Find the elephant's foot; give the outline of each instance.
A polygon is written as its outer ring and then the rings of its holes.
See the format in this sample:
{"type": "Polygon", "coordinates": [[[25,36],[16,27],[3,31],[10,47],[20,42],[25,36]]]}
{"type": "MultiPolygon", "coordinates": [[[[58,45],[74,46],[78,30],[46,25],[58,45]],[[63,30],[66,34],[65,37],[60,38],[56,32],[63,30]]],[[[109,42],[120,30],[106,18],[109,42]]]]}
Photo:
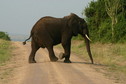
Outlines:
{"type": "Polygon", "coordinates": [[[29,58],[29,63],[36,63],[36,62],[34,58],[29,58]]]}
{"type": "Polygon", "coordinates": [[[34,60],[29,60],[29,63],[36,63],[36,61],[34,60]]]}
{"type": "Polygon", "coordinates": [[[64,63],[70,63],[72,62],[68,59],[66,59],[65,58],[64,63]]]}
{"type": "Polygon", "coordinates": [[[59,59],[63,59],[65,57],[64,54],[65,53],[60,53],[59,55],[59,59]]]}
{"type": "Polygon", "coordinates": [[[53,57],[49,59],[53,62],[55,62],[59,59],[57,57],[53,57]]]}

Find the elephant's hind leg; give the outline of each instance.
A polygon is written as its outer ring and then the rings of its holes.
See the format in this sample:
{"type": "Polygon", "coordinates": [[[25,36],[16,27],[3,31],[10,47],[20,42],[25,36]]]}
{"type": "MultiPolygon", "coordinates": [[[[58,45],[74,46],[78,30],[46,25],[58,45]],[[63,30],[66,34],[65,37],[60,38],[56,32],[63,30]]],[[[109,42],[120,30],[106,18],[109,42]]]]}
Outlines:
{"type": "Polygon", "coordinates": [[[31,45],[32,49],[29,57],[29,63],[36,63],[35,59],[35,55],[37,51],[40,47],[32,40],[32,44],[31,45]]]}
{"type": "Polygon", "coordinates": [[[53,50],[53,46],[49,47],[47,47],[47,48],[49,52],[49,57],[52,62],[54,62],[58,60],[58,59],[55,55],[53,50]]]}

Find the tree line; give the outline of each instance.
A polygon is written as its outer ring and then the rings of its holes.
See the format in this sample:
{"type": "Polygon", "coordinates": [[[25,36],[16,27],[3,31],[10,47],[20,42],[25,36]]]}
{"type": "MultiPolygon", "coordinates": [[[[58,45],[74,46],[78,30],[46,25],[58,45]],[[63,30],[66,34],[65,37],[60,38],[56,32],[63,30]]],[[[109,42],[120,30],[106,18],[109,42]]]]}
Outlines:
{"type": "Polygon", "coordinates": [[[0,31],[0,39],[2,39],[10,41],[11,40],[8,34],[5,32],[0,31]]]}
{"type": "Polygon", "coordinates": [[[92,1],[90,2],[88,7],[85,8],[82,12],[82,14],[86,16],[86,18],[85,18],[88,24],[90,34],[90,38],[94,41],[92,42],[99,42],[99,41],[104,43],[109,42],[115,43],[119,42],[123,43],[121,42],[126,42],[126,0],[98,0],[96,1],[92,1]]]}

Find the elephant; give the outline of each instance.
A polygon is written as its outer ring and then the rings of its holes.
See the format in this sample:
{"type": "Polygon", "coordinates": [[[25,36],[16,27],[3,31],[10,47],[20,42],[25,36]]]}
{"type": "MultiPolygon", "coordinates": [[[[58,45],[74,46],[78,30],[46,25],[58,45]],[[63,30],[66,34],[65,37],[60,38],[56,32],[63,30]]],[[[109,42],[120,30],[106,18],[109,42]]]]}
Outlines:
{"type": "Polygon", "coordinates": [[[42,17],[41,19],[36,22],[31,31],[29,38],[25,40],[23,43],[25,45],[27,40],[30,40],[28,39],[32,38],[31,43],[31,52],[29,58],[29,63],[36,63],[35,58],[36,51],[40,48],[47,48],[49,55],[50,61],[54,62],[58,60],[58,59],[55,55],[53,48],[56,45],[61,43],[64,50],[64,51],[65,52],[60,54],[60,59],[61,59],[65,58],[64,63],[71,63],[70,59],[71,49],[71,39],[73,36],[77,36],[79,34],[85,39],[86,47],[88,54],[90,58],[92,64],[93,64],[93,60],[90,48],[90,41],[88,27],[86,21],[75,14],[73,13],[70,14],[70,15],[62,17],[63,18],[57,18],[49,16],[42,17]]]}

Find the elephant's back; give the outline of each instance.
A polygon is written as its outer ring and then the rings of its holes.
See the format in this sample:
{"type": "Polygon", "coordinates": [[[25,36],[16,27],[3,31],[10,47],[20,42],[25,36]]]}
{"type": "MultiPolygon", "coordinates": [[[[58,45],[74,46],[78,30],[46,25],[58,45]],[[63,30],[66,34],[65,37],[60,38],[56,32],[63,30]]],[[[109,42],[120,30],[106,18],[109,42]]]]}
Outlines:
{"type": "Polygon", "coordinates": [[[54,46],[55,45],[61,43],[61,33],[63,25],[62,23],[64,22],[61,22],[61,18],[56,18],[48,16],[47,16],[45,17],[44,17],[38,20],[35,25],[34,25],[32,29],[32,33],[34,33],[33,36],[33,38],[38,39],[35,41],[40,42],[37,44],[44,45],[44,48],[48,42],[50,42],[51,39],[54,46]]]}

